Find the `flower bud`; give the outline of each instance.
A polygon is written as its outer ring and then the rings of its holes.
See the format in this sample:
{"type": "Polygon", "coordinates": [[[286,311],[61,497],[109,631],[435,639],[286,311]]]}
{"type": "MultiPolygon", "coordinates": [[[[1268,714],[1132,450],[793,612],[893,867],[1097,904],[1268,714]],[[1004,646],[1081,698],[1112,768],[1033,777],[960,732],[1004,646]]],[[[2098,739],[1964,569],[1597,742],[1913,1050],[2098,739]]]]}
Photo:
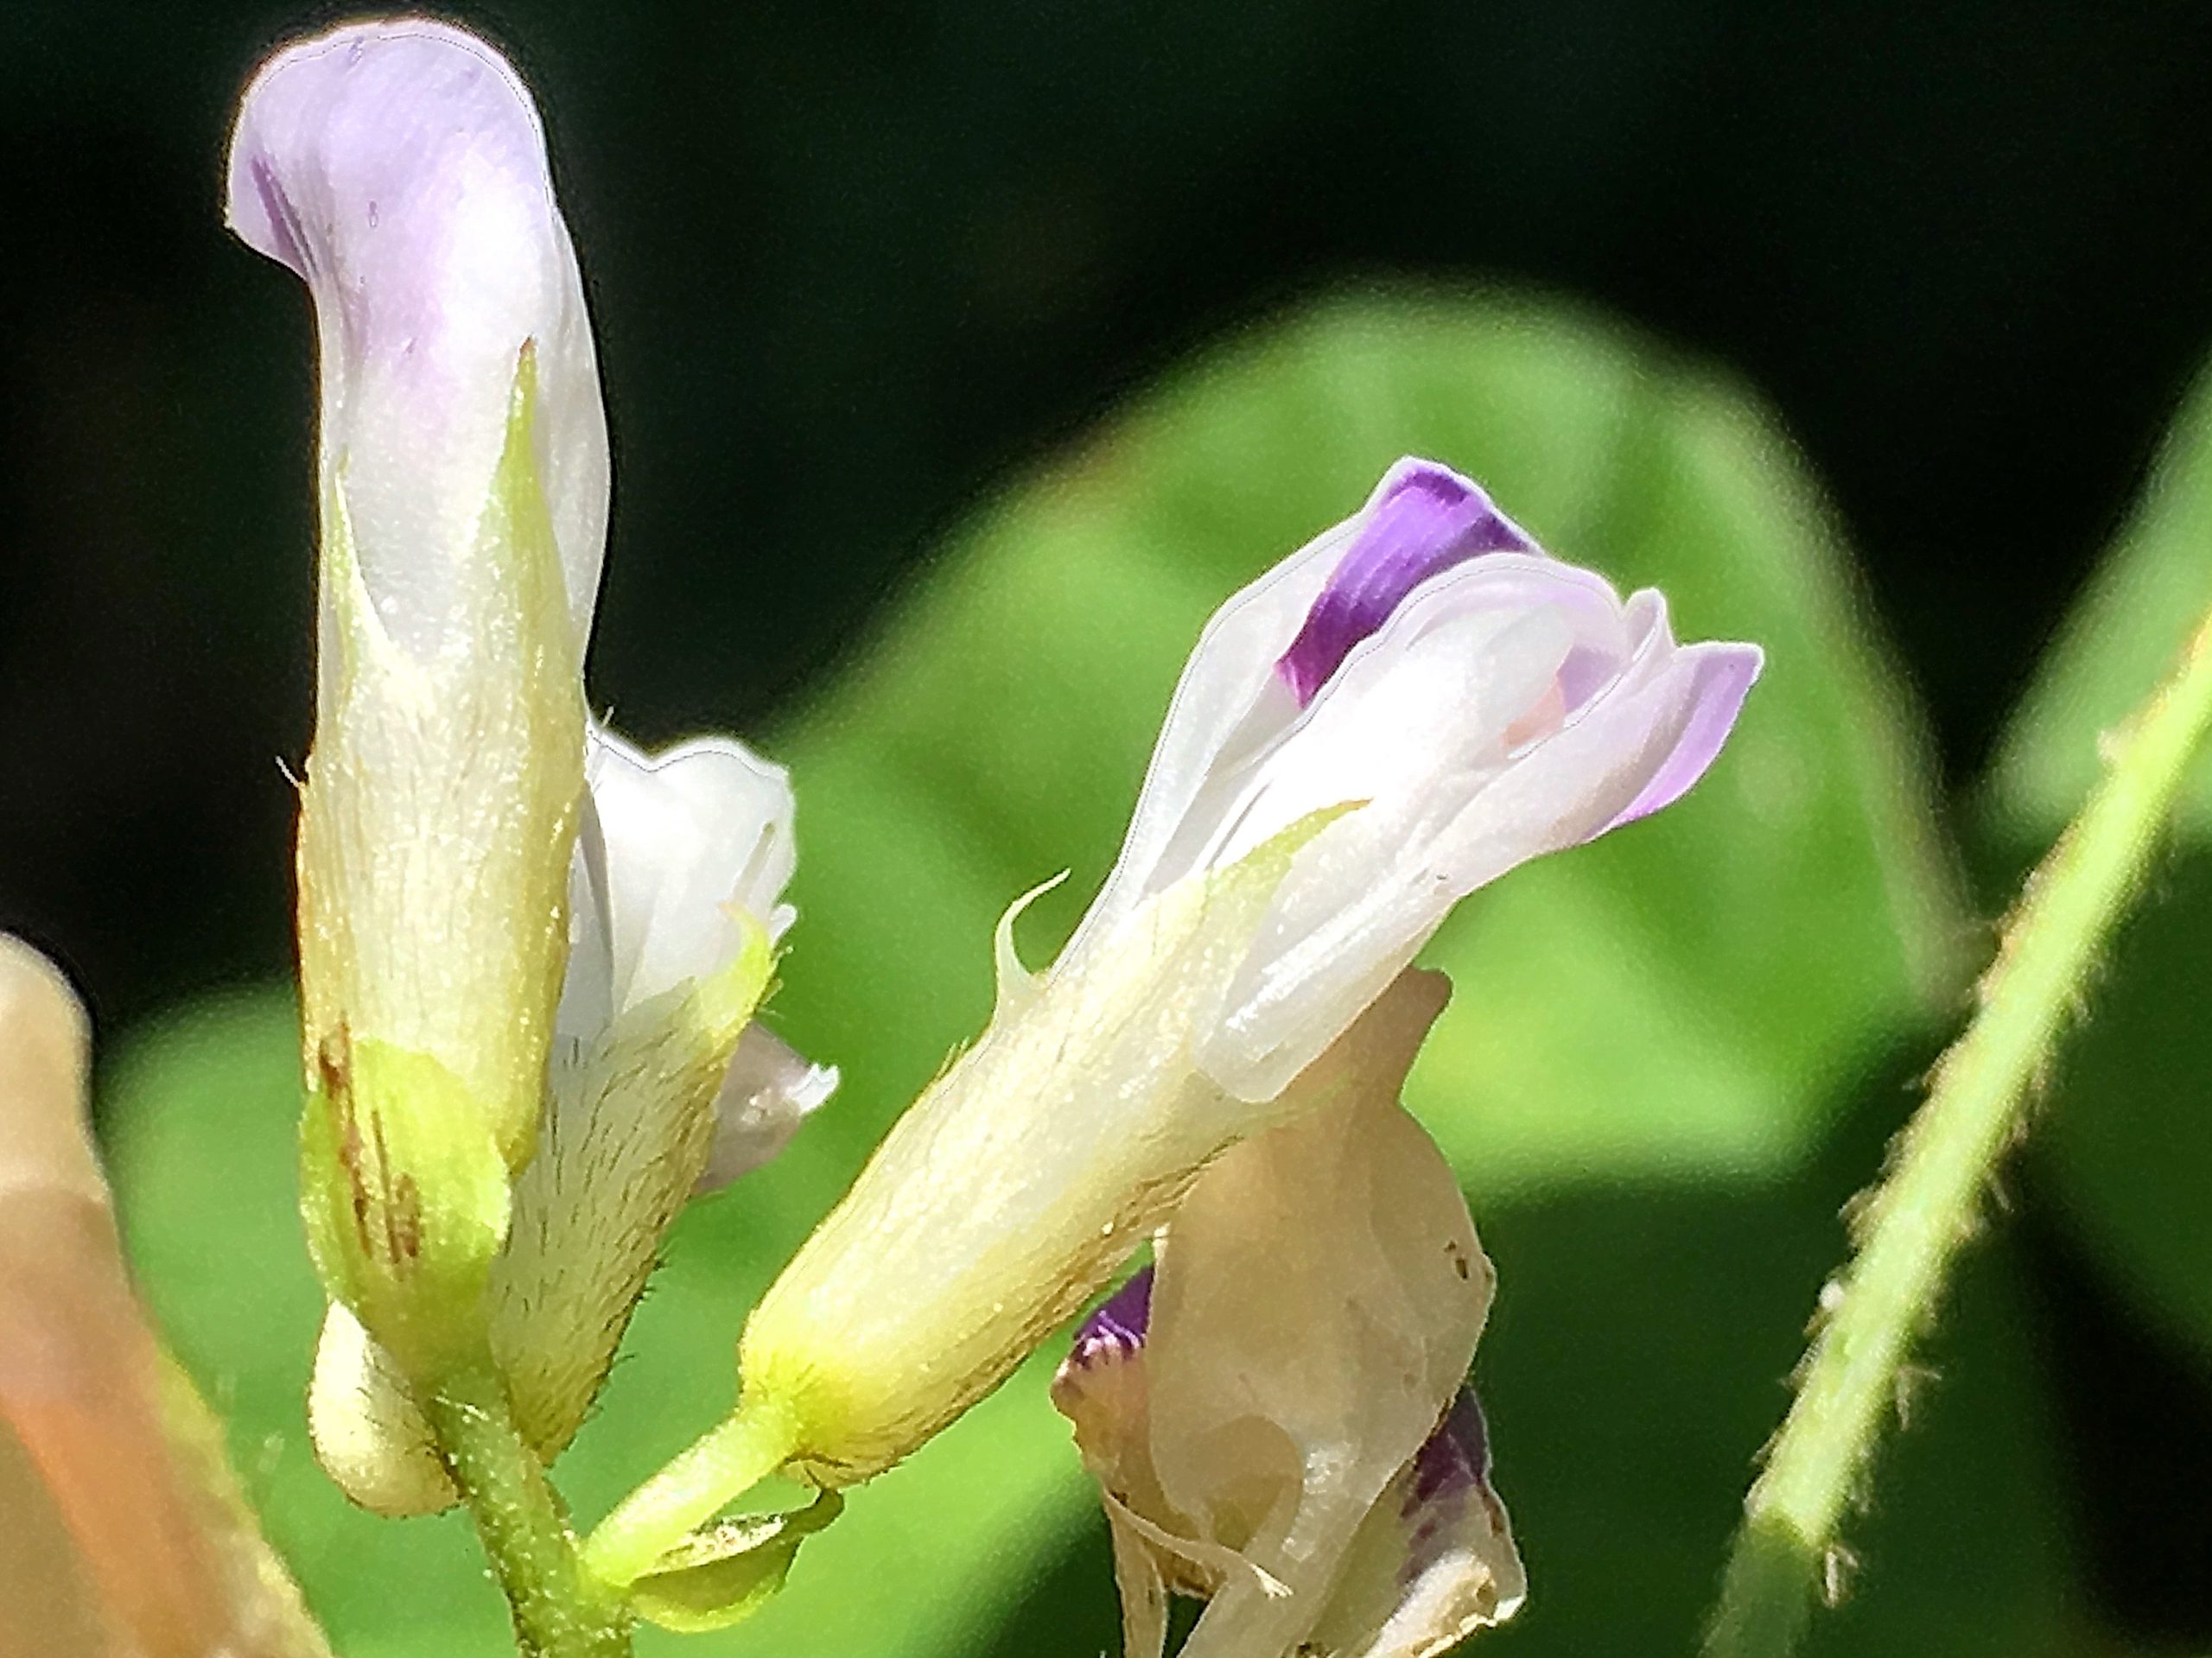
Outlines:
{"type": "Polygon", "coordinates": [[[353,25],[285,49],[253,79],[238,113],[229,165],[229,221],[247,242],[301,275],[315,301],[321,362],[318,710],[298,832],[301,976],[309,1106],[303,1134],[303,1205],[324,1281],[411,1373],[480,1342],[482,1288],[508,1228],[508,1178],[531,1156],[567,947],[566,889],[582,783],[584,712],[579,677],[607,515],[607,442],[580,275],[552,194],[543,137],[526,90],[494,52],[461,31],[420,19],[353,25]]]}
{"type": "Polygon", "coordinates": [[[300,274],[314,295],[321,346],[322,547],[318,718],[299,831],[301,972],[310,1103],[303,1133],[303,1198],[311,1245],[333,1299],[317,1356],[308,1413],[324,1464],[357,1501],[396,1514],[442,1508],[454,1494],[411,1390],[457,1357],[490,1358],[504,1377],[518,1427],[547,1458],[566,1444],[594,1398],[667,1228],[687,1197],[770,1158],[836,1081],[748,1021],[767,987],[794,856],[785,775],[721,738],[649,759],[586,721],[580,679],[607,525],[609,455],[584,295],[528,91],[492,48],[451,26],[406,17],[345,27],[280,52],[247,88],[232,146],[229,219],[246,242],[300,274]]]}
{"type": "Polygon", "coordinates": [[[698,739],[652,758],[596,729],[589,745],[588,808],[573,882],[574,945],[561,1007],[549,1113],[538,1153],[515,1187],[515,1233],[492,1279],[492,1344],[523,1433],[548,1458],[569,1442],[596,1394],[671,1223],[710,1172],[726,1181],[772,1158],[836,1083],[835,1070],[809,1065],[750,1020],[770,985],[774,947],[795,918],[781,895],[795,868],[794,802],[786,774],[728,738],[698,739]]]}

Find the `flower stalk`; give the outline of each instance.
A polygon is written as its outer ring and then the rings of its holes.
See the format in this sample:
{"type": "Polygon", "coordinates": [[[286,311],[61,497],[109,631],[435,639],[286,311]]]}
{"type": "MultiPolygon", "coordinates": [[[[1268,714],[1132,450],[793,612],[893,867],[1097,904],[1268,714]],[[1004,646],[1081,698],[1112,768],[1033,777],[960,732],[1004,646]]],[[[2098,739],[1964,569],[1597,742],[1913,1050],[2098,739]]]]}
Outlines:
{"type": "Polygon", "coordinates": [[[487,1367],[462,1371],[425,1396],[423,1408],[456,1485],[465,1496],[488,1558],[510,1605],[518,1649],[524,1658],[619,1658],[631,1652],[631,1617],[620,1596],[607,1592],[582,1566],[560,1504],[537,1458],[517,1428],[499,1382],[487,1367]]]}
{"type": "Polygon", "coordinates": [[[1975,1017],[1935,1069],[1928,1097],[1901,1139],[1891,1172],[1867,1210],[1857,1258],[1821,1298],[1826,1315],[1802,1369],[1803,1383],[1752,1489],[1703,1649],[1707,1658],[1773,1658],[1793,1648],[1811,1616],[1814,1595],[1847,1498],[1871,1453],[1906,1351],[1930,1319],[1953,1255],[1972,1230],[1981,1189],[2020,1131],[2026,1101],[2069,1012],[2079,1006],[2102,949],[2137,893],[2212,717],[2212,616],[2206,617],[2170,678],[2129,721],[2109,768],[2084,807],[2029,879],[1979,991],[1975,1017]]]}
{"type": "Polygon", "coordinates": [[[582,1548],[582,1566],[593,1579],[613,1588],[626,1587],[729,1503],[776,1471],[796,1448],[796,1424],[773,1399],[751,1399],[632,1491],[593,1533],[582,1548]]]}

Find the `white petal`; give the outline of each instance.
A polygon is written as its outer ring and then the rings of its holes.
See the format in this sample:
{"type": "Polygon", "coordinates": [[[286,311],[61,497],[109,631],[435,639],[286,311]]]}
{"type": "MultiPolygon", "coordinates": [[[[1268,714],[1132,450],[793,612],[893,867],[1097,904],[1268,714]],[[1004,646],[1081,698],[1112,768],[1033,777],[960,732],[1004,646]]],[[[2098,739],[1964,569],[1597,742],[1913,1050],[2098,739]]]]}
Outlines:
{"type": "Polygon", "coordinates": [[[1474,874],[1463,830],[1497,784],[1523,761],[1511,737],[1554,690],[1569,662],[1579,657],[1618,664],[1628,651],[1620,614],[1607,592],[1597,604],[1580,582],[1553,580],[1544,561],[1499,556],[1443,576],[1409,601],[1382,632],[1357,651],[1268,763],[1252,813],[1258,820],[1330,798],[1366,801],[1302,852],[1236,983],[1224,1025],[1201,1043],[1200,1064],[1218,1083],[1247,1098],[1271,1096],[1326,1047],[1409,961],[1458,899],[1518,858],[1474,874]]]}
{"type": "Polygon", "coordinates": [[[1279,722],[1295,717],[1294,702],[1273,674],[1273,665],[1288,646],[1343,549],[1357,533],[1362,514],[1332,527],[1227,601],[1207,625],[1180,679],[1147,771],[1120,858],[1070,947],[1071,953],[1089,933],[1109,927],[1173,880],[1159,867],[1216,768],[1224,747],[1267,698],[1279,722]]]}
{"type": "Polygon", "coordinates": [[[1485,567],[1468,567],[1419,594],[1330,686],[1312,727],[1272,762],[1281,768],[1310,753],[1316,793],[1334,779],[1369,805],[1337,823],[1300,855],[1236,983],[1222,1026],[1200,1045],[1200,1064],[1227,1089],[1255,1100],[1279,1092],[1410,961],[1459,899],[1529,859],[1585,842],[1624,819],[1654,779],[1675,765],[1687,731],[1718,695],[1741,696],[1699,671],[1700,657],[1675,645],[1660,594],[1646,590],[1602,617],[1578,602],[1539,603],[1507,628],[1477,595],[1485,567]],[[1601,681],[1557,727],[1509,749],[1499,740],[1535,701],[1529,690],[1539,679],[1579,673],[1601,681]],[[1472,653],[1459,684],[1420,662],[1432,650],[1472,653]],[[1405,686],[1438,689],[1441,700],[1424,713],[1405,686]]]}
{"type": "Polygon", "coordinates": [[[594,727],[588,736],[587,775],[591,812],[578,852],[579,916],[572,937],[582,975],[572,1011],[579,1032],[603,961],[607,1007],[615,1014],[690,979],[705,976],[733,958],[742,940],[739,914],[779,937],[793,918],[780,896],[795,867],[794,803],[786,772],[726,736],[696,740],[649,757],[610,732],[594,727]]]}

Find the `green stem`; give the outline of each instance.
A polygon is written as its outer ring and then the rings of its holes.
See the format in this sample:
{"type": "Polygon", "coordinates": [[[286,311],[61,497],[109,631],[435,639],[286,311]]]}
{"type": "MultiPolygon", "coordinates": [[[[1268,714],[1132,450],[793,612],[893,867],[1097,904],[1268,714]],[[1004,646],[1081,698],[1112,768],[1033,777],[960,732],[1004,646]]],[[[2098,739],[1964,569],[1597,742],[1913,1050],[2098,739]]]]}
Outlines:
{"type": "Polygon", "coordinates": [[[1840,1510],[1872,1447],[1908,1347],[1932,1311],[1951,1256],[1970,1230],[1980,1189],[2019,1129],[2023,1102],[2160,839],[2190,759],[2212,719],[2212,619],[2207,619],[2170,679],[2136,715],[2121,750],[2080,813],[2030,879],[1980,988],[1975,1018],[1934,1070],[1929,1096],[1901,1140],[1891,1173],[1867,1211],[1860,1249],[1847,1272],[1821,1297],[1826,1318],[1809,1351],[1801,1389],[1750,1496],[1704,1648],[1707,1658],[1774,1658],[1790,1650],[1811,1616],[1814,1585],[1829,1559],[1840,1510]]]}
{"type": "Polygon", "coordinates": [[[669,1549],[740,1496],[779,1470],[795,1447],[794,1426],[786,1413],[766,1404],[741,1400],[735,1411],[629,1495],[592,1534],[582,1550],[584,1569],[602,1584],[621,1588],[636,1580],[669,1549]]]}
{"type": "Polygon", "coordinates": [[[632,1652],[629,1614],[622,1600],[581,1570],[575,1543],[538,1459],[516,1430],[500,1384],[489,1372],[464,1372],[425,1392],[425,1409],[454,1478],[467,1502],[498,1580],[510,1604],[518,1648],[525,1658],[624,1658],[632,1652]]]}

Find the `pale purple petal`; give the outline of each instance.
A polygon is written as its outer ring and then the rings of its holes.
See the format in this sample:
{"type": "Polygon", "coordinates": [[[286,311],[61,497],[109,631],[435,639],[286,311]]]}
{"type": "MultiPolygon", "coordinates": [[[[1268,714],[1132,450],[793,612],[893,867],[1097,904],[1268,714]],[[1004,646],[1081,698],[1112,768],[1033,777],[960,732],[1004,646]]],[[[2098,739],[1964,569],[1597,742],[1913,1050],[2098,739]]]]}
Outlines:
{"type": "Polygon", "coordinates": [[[1499,510],[1480,486],[1438,463],[1409,458],[1391,469],[1363,516],[1356,534],[1312,606],[1295,639],[1276,664],[1276,670],[1303,706],[1310,702],[1355,646],[1380,630],[1414,588],[1442,571],[1489,552],[1538,552],[1535,543],[1499,510]]]}
{"type": "MultiPolygon", "coordinates": [[[[1460,899],[1528,860],[1585,842],[1630,817],[1663,777],[1680,792],[1710,759],[1759,659],[1755,646],[1675,645],[1659,593],[1643,589],[1613,611],[1613,644],[1592,632],[1586,668],[1567,649],[1558,660],[1577,669],[1579,705],[1569,705],[1563,683],[1552,721],[1484,764],[1459,746],[1469,733],[1479,736],[1486,701],[1480,676],[1470,677],[1466,695],[1429,695],[1432,713],[1410,714],[1402,691],[1437,635],[1423,627],[1425,612],[1456,610],[1464,596],[1516,560],[1503,555],[1429,583],[1408,601],[1387,631],[1354,657],[1315,704],[1312,723],[1284,743],[1271,768],[1303,772],[1304,804],[1319,804],[1332,795],[1366,801],[1300,854],[1235,983],[1221,1025],[1200,1039],[1197,1055],[1205,1074],[1241,1099],[1270,1098],[1342,1030],[1422,945],[1460,899]]],[[[1552,597],[1532,588],[1524,627],[1582,618],[1564,582],[1552,597]]],[[[1481,657],[1503,663],[1515,634],[1507,631],[1479,646],[1481,657]]]]}
{"type": "Polygon", "coordinates": [[[459,30],[423,19],[357,26],[289,47],[263,70],[246,93],[232,153],[228,213],[240,238],[313,283],[327,284],[349,358],[414,359],[418,372],[435,373],[450,302],[468,272],[453,256],[467,249],[467,211],[490,181],[549,195],[543,137],[526,89],[491,48],[459,30]]]}
{"type": "Polygon", "coordinates": [[[259,71],[241,101],[229,157],[227,216],[242,239],[303,277],[315,301],[321,350],[321,442],[326,483],[341,472],[362,575],[392,636],[417,653],[436,651],[503,439],[520,352],[533,342],[537,363],[537,460],[563,561],[581,651],[594,598],[607,509],[607,444],[581,276],[553,193],[543,137],[527,87],[493,48],[461,30],[424,18],[401,18],[351,25],[285,48],[259,71]]]}
{"type": "Polygon", "coordinates": [[[1675,802],[1700,778],[1719,754],[1763,665],[1764,654],[1756,645],[1713,642],[1683,648],[1675,660],[1690,673],[1692,709],[1674,747],[1633,802],[1605,826],[1608,830],[1648,816],[1675,802]]]}

